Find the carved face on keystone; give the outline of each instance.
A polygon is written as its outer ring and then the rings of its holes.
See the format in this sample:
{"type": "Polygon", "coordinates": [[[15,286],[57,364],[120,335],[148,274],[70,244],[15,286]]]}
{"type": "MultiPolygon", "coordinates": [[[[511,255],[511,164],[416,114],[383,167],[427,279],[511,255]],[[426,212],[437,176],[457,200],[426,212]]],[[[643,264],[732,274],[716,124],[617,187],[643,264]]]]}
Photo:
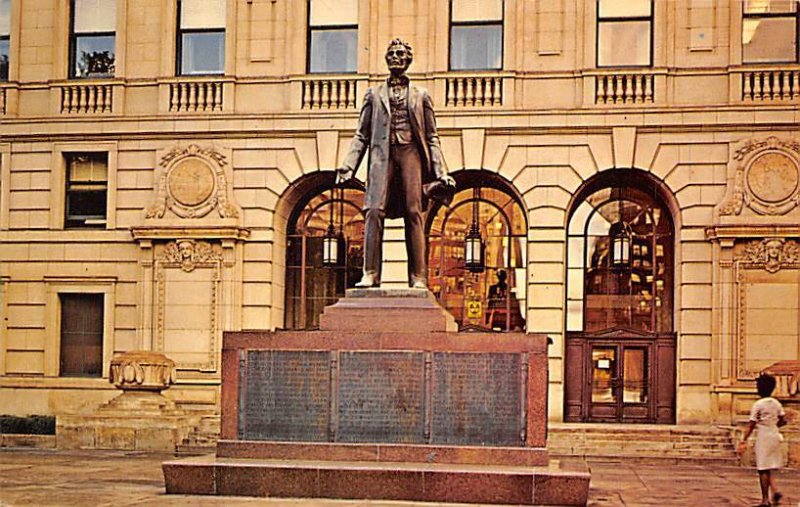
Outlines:
{"type": "Polygon", "coordinates": [[[410,47],[397,39],[395,39],[388,48],[385,57],[388,68],[392,75],[398,76],[404,74],[410,65],[413,59],[413,56],[410,50],[410,47]]]}

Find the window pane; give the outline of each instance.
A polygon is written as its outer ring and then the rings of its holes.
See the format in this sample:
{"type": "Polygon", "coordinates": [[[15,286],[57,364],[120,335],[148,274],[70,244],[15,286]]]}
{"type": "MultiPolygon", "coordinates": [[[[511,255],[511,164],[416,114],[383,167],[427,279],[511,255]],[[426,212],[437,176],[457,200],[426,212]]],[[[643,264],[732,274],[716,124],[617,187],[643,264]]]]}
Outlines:
{"type": "Polygon", "coordinates": [[[356,25],[358,16],[358,0],[310,0],[310,25],[315,27],[320,26],[327,26],[356,25]]]}
{"type": "Polygon", "coordinates": [[[784,18],[774,18],[744,19],[742,33],[743,55],[743,62],[780,62],[793,61],[796,56],[796,22],[794,16],[784,18]]]}
{"type": "Polygon", "coordinates": [[[184,29],[201,28],[224,28],[226,17],[225,0],[180,0],[180,28],[184,29]]]}
{"type": "Polygon", "coordinates": [[[182,35],[182,48],[181,71],[182,75],[197,74],[220,74],[224,72],[224,50],[225,36],[224,32],[207,32],[203,33],[190,33],[182,35]]]}
{"type": "Polygon", "coordinates": [[[102,376],[102,351],[103,329],[103,294],[59,294],[61,311],[60,376],[89,376],[98,377],[102,376]]]}
{"type": "Polygon", "coordinates": [[[113,76],[115,69],[115,36],[88,36],[76,37],[75,44],[75,59],[73,72],[75,77],[104,76],[113,76]]]}
{"type": "Polygon", "coordinates": [[[456,70],[487,69],[500,69],[502,65],[502,26],[498,25],[491,26],[453,26],[451,32],[452,36],[451,45],[451,69],[456,70]]]}
{"type": "Polygon", "coordinates": [[[107,193],[106,189],[98,190],[87,190],[79,186],[70,190],[67,199],[67,211],[68,209],[67,222],[67,226],[82,226],[105,225],[107,193]]]}
{"type": "Polygon", "coordinates": [[[311,32],[310,72],[329,73],[355,72],[357,68],[357,29],[344,29],[342,30],[315,30],[311,32]]]}
{"type": "Polygon", "coordinates": [[[69,163],[69,180],[71,184],[77,182],[103,182],[107,181],[107,155],[103,153],[98,153],[85,156],[80,155],[76,156],[70,156],[69,163]]]}
{"type": "Polygon", "coordinates": [[[117,2],[112,0],[75,0],[74,5],[74,33],[97,32],[115,32],[116,28],[116,8],[117,2]]]}
{"type": "Polygon", "coordinates": [[[651,15],[652,4],[651,0],[598,0],[598,16],[602,18],[613,17],[645,17],[651,15]]]}
{"type": "Polygon", "coordinates": [[[0,39],[0,81],[8,81],[9,52],[9,39],[0,39]]]}
{"type": "Polygon", "coordinates": [[[0,36],[6,36],[10,34],[10,19],[11,7],[10,0],[0,0],[0,36]]]}
{"type": "Polygon", "coordinates": [[[791,13],[795,12],[795,5],[797,4],[797,0],[744,0],[744,13],[748,14],[771,13],[791,13]]]}
{"type": "Polygon", "coordinates": [[[603,22],[598,25],[598,66],[619,66],[638,65],[643,66],[650,65],[650,23],[646,21],[639,22],[603,22]]]}
{"type": "Polygon", "coordinates": [[[501,21],[503,18],[503,0],[452,0],[452,22],[469,21],[501,21]]]}

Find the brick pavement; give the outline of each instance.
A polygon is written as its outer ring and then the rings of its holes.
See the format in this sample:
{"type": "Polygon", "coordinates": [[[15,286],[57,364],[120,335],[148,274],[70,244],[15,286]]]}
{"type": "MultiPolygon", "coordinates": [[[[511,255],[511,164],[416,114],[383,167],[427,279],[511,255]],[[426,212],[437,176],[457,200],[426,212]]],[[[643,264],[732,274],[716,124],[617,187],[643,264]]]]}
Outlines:
{"type": "MultiPolygon", "coordinates": [[[[439,505],[407,502],[248,498],[165,495],[161,463],[172,455],[118,451],[87,451],[13,450],[0,450],[0,506],[106,506],[111,507],[140,506],[220,506],[257,505],[299,507],[352,507],[356,506],[385,507],[417,507],[439,505]]],[[[589,505],[593,507],[606,506],[709,506],[713,507],[757,505],[759,499],[757,473],[752,469],[710,465],[662,465],[593,461],[590,465],[593,473],[589,505]]],[[[783,470],[778,478],[786,498],[782,505],[800,507],[800,470],[783,470]]]]}

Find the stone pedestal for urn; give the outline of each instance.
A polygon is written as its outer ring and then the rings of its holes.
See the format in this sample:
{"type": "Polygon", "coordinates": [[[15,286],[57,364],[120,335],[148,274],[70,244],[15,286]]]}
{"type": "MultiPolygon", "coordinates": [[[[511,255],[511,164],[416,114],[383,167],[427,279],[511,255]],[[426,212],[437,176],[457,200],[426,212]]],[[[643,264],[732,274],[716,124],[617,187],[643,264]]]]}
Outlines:
{"type": "Polygon", "coordinates": [[[161,353],[149,351],[131,351],[115,355],[111,362],[109,381],[123,393],[97,408],[92,414],[57,416],[57,447],[64,449],[117,449],[128,450],[173,451],[199,423],[199,416],[189,414],[177,408],[174,403],[161,393],[175,383],[175,363],[161,353]]]}

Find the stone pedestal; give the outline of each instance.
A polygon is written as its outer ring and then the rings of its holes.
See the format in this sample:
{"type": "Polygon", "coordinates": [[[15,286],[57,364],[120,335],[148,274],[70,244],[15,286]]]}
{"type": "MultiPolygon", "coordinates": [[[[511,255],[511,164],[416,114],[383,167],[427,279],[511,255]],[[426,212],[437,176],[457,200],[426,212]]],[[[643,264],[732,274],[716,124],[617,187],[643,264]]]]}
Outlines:
{"type": "Polygon", "coordinates": [[[359,289],[347,291],[346,297],[324,311],[320,331],[230,332],[224,334],[221,436],[215,456],[163,463],[167,493],[341,498],[546,505],[584,505],[587,499],[590,475],[584,463],[549,462],[546,448],[548,367],[546,336],[520,333],[456,333],[454,319],[441,309],[427,290],[399,289],[359,289]]]}
{"type": "Polygon", "coordinates": [[[159,451],[174,451],[176,447],[199,423],[201,417],[188,414],[176,408],[175,404],[160,393],[175,382],[175,363],[161,353],[146,351],[133,351],[116,355],[111,362],[110,380],[122,393],[97,409],[94,413],[86,415],[66,415],[57,417],[56,439],[58,447],[64,449],[113,449],[159,451]]]}

